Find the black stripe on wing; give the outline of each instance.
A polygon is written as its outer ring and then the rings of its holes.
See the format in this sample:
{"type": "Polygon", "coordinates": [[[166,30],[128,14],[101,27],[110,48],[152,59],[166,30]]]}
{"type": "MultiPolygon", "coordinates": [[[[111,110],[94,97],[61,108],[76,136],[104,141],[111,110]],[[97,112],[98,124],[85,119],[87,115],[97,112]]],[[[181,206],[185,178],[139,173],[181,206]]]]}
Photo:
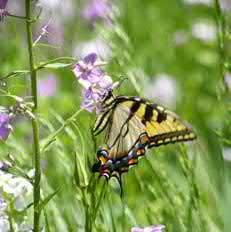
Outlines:
{"type": "MultiPolygon", "coordinates": [[[[134,101],[132,105],[129,110],[129,113],[127,118],[122,125],[118,134],[119,135],[115,135],[116,137],[114,141],[109,147],[111,148],[116,144],[118,140],[123,139],[125,138],[129,131],[129,122],[135,114],[136,112],[139,108],[141,104],[139,101],[134,101]],[[127,126],[127,128],[124,134],[123,131],[125,126],[127,126]]],[[[113,119],[115,116],[114,114],[114,117],[112,118],[112,122],[113,124],[113,119]]],[[[109,133],[112,133],[113,133],[110,129],[109,133]]],[[[112,134],[108,134],[108,137],[112,136],[110,135],[112,134]]],[[[113,115],[114,113],[116,111],[113,111],[113,115]]]]}
{"type": "Polygon", "coordinates": [[[112,109],[110,109],[106,111],[105,112],[100,114],[97,119],[94,126],[93,131],[93,132],[95,136],[101,133],[106,127],[110,121],[112,109]]]}

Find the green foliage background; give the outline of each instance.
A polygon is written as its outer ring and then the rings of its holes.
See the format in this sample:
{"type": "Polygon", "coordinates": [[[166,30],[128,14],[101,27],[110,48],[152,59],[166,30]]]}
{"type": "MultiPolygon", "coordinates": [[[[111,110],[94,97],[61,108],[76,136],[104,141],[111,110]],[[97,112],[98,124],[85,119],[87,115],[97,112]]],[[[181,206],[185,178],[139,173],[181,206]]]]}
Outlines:
{"type": "MultiPolygon", "coordinates": [[[[119,94],[144,96],[144,79],[134,70],[141,70],[149,80],[159,73],[166,73],[175,77],[182,92],[178,96],[175,112],[191,123],[199,138],[195,142],[183,145],[170,145],[151,150],[144,159],[140,160],[138,165],[123,176],[124,188],[124,198],[120,198],[119,187],[114,179],[107,184],[103,179],[99,179],[91,173],[90,169],[95,160],[96,147],[90,131],[96,115],[83,111],[59,133],[55,141],[48,146],[42,154],[43,173],[42,178],[42,193],[44,197],[60,189],[45,207],[42,221],[48,231],[129,231],[131,227],[158,224],[166,224],[166,231],[181,232],[187,231],[200,232],[210,231],[214,232],[231,230],[230,213],[230,176],[230,161],[223,161],[223,150],[231,145],[230,104],[230,93],[224,88],[220,62],[227,68],[225,72],[229,72],[230,50],[230,14],[226,11],[225,57],[220,56],[218,40],[207,42],[196,39],[191,32],[192,25],[200,19],[216,25],[216,7],[199,4],[190,5],[178,0],[169,1],[165,0],[127,0],[114,2],[120,13],[116,18],[115,26],[105,27],[100,21],[93,30],[81,17],[81,11],[84,1],[76,1],[75,16],[65,21],[64,45],[59,49],[39,46],[35,48],[37,64],[61,56],[71,56],[75,47],[82,41],[101,36],[112,49],[112,56],[106,68],[115,81],[125,76],[129,79],[118,91],[119,94]],[[187,39],[183,44],[176,44],[175,39],[176,32],[183,32],[187,39]]],[[[66,119],[79,110],[81,101],[80,95],[81,89],[69,67],[39,71],[38,78],[48,73],[55,73],[59,79],[59,89],[54,97],[39,99],[39,109],[41,140],[43,145],[47,137],[65,123],[66,119]]],[[[24,21],[8,17],[0,26],[0,78],[15,70],[28,69],[28,58],[26,46],[25,28],[24,21]]],[[[19,118],[14,126],[14,131],[6,143],[0,145],[0,154],[2,161],[10,153],[22,169],[29,171],[32,167],[31,129],[29,121],[19,118]]],[[[7,87],[0,86],[12,94],[20,96],[29,96],[30,83],[27,74],[7,79],[7,87]]],[[[12,103],[8,98],[0,96],[0,105],[8,106],[12,103]]]]}

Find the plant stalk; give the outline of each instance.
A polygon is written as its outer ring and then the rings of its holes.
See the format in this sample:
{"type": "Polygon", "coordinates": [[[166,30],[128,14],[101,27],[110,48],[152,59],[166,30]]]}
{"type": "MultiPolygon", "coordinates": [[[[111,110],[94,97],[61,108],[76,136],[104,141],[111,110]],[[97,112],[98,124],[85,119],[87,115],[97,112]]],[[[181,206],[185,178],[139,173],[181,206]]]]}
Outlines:
{"type": "MultiPolygon", "coordinates": [[[[33,196],[34,198],[34,226],[33,231],[35,232],[39,232],[40,230],[40,210],[38,210],[40,201],[40,182],[41,176],[40,157],[39,136],[39,127],[37,117],[33,118],[35,119],[31,119],[32,126],[33,132],[33,155],[34,153],[33,159],[35,171],[34,188],[33,196]]],[[[34,104],[33,111],[34,115],[36,116],[38,106],[37,95],[37,76],[36,69],[34,61],[33,45],[32,32],[32,4],[31,6],[32,1],[30,0],[25,0],[26,22],[27,42],[28,46],[29,60],[30,67],[31,87],[31,92],[33,99],[34,104]]]]}
{"type": "Polygon", "coordinates": [[[220,3],[219,0],[214,0],[215,10],[216,14],[217,32],[218,42],[220,58],[220,70],[222,78],[223,83],[225,88],[225,91],[228,91],[228,87],[226,82],[225,79],[225,64],[226,60],[225,49],[225,33],[226,24],[224,15],[221,9],[220,3]]]}

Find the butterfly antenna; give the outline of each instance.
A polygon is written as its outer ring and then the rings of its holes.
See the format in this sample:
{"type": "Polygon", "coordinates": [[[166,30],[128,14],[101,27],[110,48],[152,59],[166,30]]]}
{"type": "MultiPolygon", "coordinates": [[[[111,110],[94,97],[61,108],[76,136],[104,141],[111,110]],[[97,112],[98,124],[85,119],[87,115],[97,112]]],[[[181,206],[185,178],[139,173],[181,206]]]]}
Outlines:
{"type": "Polygon", "coordinates": [[[90,130],[91,132],[91,138],[93,142],[94,150],[97,150],[96,138],[94,134],[93,125],[90,130]]]}
{"type": "Polygon", "coordinates": [[[102,177],[104,177],[108,184],[110,177],[109,175],[104,173],[104,174],[99,175],[98,178],[99,179],[102,177]]]}
{"type": "Polygon", "coordinates": [[[125,77],[120,80],[119,81],[117,88],[120,88],[121,86],[124,82],[130,80],[126,77],[125,77]]]}

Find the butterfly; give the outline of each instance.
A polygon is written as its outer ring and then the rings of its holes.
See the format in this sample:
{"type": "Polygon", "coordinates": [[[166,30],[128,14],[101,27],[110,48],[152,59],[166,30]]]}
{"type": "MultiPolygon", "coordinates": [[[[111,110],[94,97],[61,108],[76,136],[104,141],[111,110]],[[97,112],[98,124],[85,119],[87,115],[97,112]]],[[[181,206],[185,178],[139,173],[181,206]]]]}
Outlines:
{"type": "Polygon", "coordinates": [[[136,165],[140,157],[144,156],[147,149],[171,143],[194,140],[196,136],[191,127],[188,123],[180,119],[178,115],[157,104],[152,103],[147,100],[138,97],[118,96],[114,96],[111,91],[105,98],[102,104],[103,109],[96,119],[93,129],[94,136],[96,136],[103,132],[104,132],[106,147],[99,147],[97,154],[97,162],[92,167],[92,172],[99,172],[100,176],[104,176],[108,180],[112,177],[116,177],[122,190],[121,174],[127,172],[128,172],[130,167],[136,165]]]}

